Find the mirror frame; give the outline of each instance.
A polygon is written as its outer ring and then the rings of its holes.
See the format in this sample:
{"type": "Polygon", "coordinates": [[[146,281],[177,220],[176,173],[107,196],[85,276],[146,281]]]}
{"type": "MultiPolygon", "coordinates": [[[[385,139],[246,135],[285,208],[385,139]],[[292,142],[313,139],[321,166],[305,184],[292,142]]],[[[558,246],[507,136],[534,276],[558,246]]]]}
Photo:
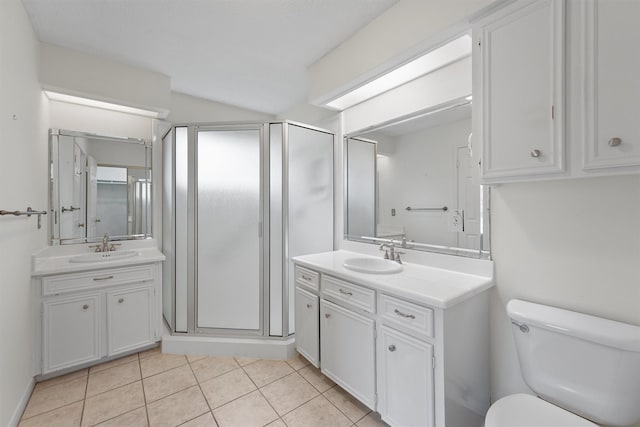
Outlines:
{"type": "MultiPolygon", "coordinates": [[[[352,138],[369,142],[374,142],[366,136],[370,133],[412,120],[471,104],[471,100],[461,99],[444,104],[432,109],[424,110],[399,117],[343,135],[343,239],[345,240],[363,243],[374,244],[390,243],[399,248],[450,255],[489,260],[491,259],[490,241],[491,229],[490,213],[491,195],[491,190],[490,186],[479,183],[482,192],[480,209],[482,214],[480,241],[480,249],[470,249],[418,242],[409,242],[402,240],[364,236],[352,236],[347,233],[348,215],[348,175],[347,170],[348,166],[347,141],[352,138]]],[[[375,191],[375,207],[379,202],[379,186],[376,178],[374,185],[375,191]]],[[[480,148],[472,144],[473,152],[472,159],[476,159],[475,153],[479,153],[480,148]]],[[[377,157],[375,163],[377,172],[377,157]]],[[[375,211],[373,217],[377,217],[375,211]]],[[[377,145],[375,151],[377,155],[377,145]]],[[[478,175],[480,170],[478,165],[478,175]]]]}
{"type": "Polygon", "coordinates": [[[152,153],[152,143],[141,138],[110,136],[84,132],[60,129],[49,129],[49,158],[48,189],[50,218],[49,222],[50,232],[50,245],[62,245],[102,242],[102,236],[65,238],[60,236],[59,208],[60,200],[59,188],[55,184],[59,179],[58,165],[54,162],[58,157],[60,136],[77,137],[88,139],[140,145],[145,151],[145,172],[150,181],[148,209],[146,213],[147,221],[147,226],[144,233],[118,236],[109,236],[110,240],[117,241],[150,239],[153,235],[153,208],[152,153]]]}

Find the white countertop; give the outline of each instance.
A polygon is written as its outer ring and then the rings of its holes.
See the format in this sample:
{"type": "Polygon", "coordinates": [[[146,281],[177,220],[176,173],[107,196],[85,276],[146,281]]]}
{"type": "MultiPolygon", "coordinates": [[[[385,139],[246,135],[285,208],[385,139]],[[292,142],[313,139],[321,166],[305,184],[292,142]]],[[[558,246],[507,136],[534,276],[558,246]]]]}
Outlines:
{"type": "Polygon", "coordinates": [[[158,262],[165,260],[164,254],[154,247],[135,248],[139,255],[128,258],[117,259],[112,261],[104,261],[80,263],[74,263],[69,260],[74,256],[79,255],[78,253],[66,255],[52,256],[38,256],[37,254],[32,257],[32,276],[40,276],[93,270],[151,263],[158,262]]]}
{"type": "Polygon", "coordinates": [[[376,258],[360,253],[341,250],[302,256],[293,258],[294,263],[329,275],[363,285],[391,295],[401,297],[419,303],[439,308],[449,308],[461,302],[490,288],[494,285],[492,277],[464,273],[451,270],[410,263],[405,263],[401,272],[393,274],[372,274],[356,272],[346,268],[342,265],[348,258],[376,258]]]}

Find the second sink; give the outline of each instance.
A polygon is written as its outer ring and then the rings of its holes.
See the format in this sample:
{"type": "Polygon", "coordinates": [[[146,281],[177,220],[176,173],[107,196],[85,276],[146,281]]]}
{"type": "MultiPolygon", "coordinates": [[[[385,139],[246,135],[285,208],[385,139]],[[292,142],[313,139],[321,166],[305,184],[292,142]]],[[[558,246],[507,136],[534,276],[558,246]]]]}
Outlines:
{"type": "Polygon", "coordinates": [[[363,258],[350,258],[345,260],[343,264],[344,267],[351,270],[361,272],[372,274],[391,274],[400,272],[404,267],[400,264],[386,259],[362,257],[363,258]]]}
{"type": "Polygon", "coordinates": [[[138,252],[134,250],[124,250],[122,251],[114,251],[91,253],[86,254],[78,255],[71,257],[69,261],[73,263],[86,263],[97,262],[114,261],[120,259],[124,259],[136,256],[138,255],[138,252]]]}

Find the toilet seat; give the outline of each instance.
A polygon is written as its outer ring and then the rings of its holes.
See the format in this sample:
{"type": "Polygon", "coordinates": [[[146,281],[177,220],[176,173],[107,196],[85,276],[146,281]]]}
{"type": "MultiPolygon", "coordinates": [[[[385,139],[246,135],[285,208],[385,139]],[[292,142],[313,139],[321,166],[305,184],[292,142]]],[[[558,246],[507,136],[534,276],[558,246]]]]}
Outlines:
{"type": "Polygon", "coordinates": [[[576,415],[537,397],[527,394],[514,394],[503,398],[497,401],[489,408],[485,421],[485,427],[597,427],[597,425],[580,416],[576,415]]]}

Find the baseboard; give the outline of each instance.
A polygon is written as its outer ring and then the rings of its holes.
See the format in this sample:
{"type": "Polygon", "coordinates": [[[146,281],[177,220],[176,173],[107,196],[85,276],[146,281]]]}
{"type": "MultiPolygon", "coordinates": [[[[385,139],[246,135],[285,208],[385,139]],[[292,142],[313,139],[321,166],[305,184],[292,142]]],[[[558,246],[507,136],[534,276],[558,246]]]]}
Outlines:
{"type": "Polygon", "coordinates": [[[202,355],[225,357],[248,357],[255,358],[284,360],[292,358],[295,354],[295,338],[284,340],[252,339],[234,338],[189,336],[165,335],[162,339],[162,353],[202,355]]]}
{"type": "Polygon", "coordinates": [[[11,427],[17,427],[35,386],[35,382],[34,378],[31,378],[19,401],[18,405],[15,410],[13,415],[10,420],[8,426],[11,427]]]}

